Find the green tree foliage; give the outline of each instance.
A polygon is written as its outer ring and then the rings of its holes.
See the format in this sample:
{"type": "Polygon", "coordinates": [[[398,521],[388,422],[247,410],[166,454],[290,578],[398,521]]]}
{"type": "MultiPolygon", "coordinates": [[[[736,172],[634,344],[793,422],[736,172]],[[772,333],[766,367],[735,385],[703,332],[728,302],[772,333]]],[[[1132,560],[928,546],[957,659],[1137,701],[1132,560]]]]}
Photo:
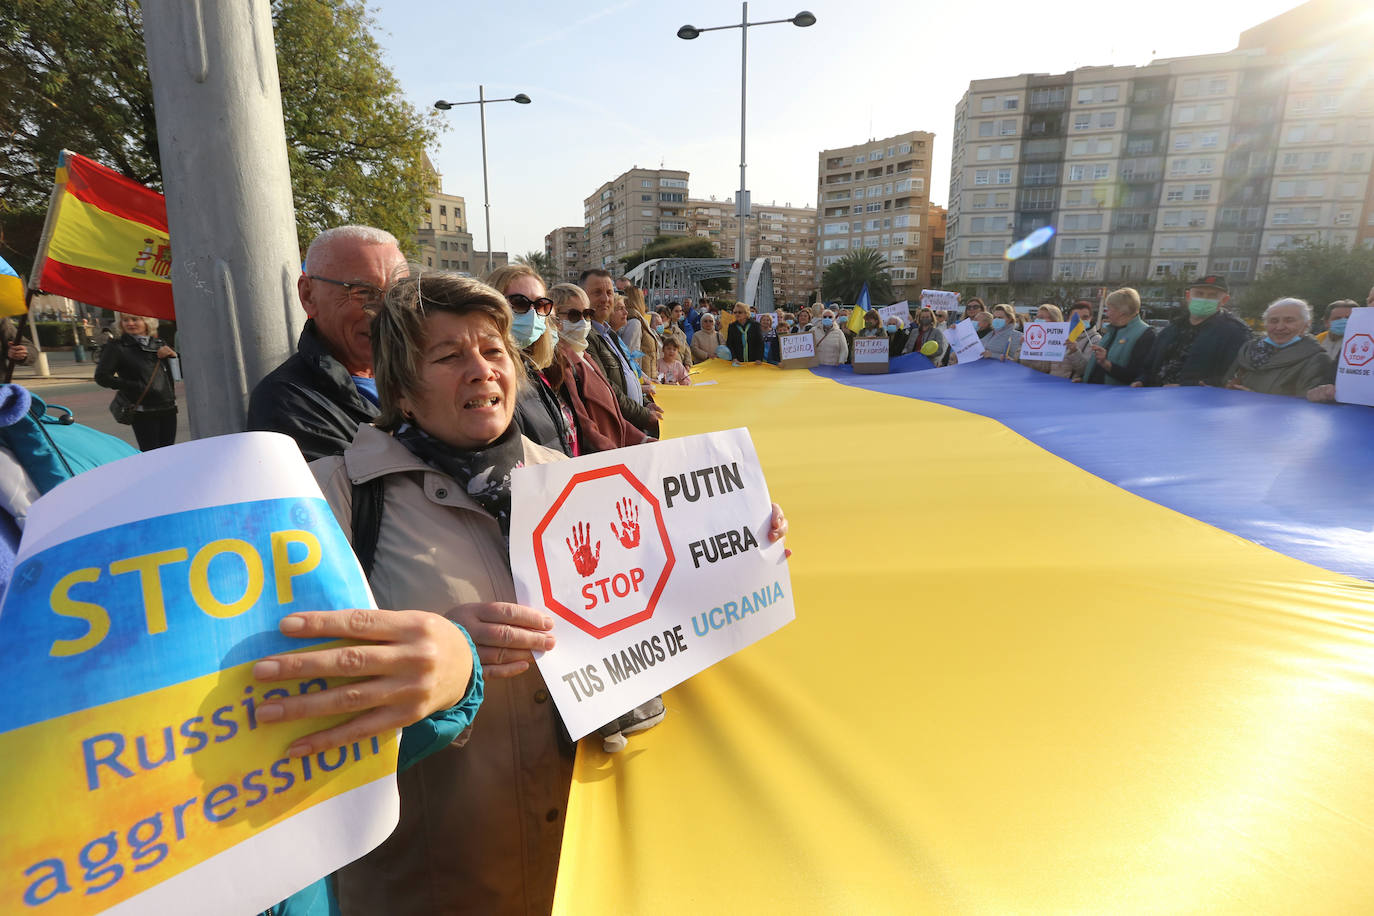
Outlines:
{"type": "Polygon", "coordinates": [[[641,250],[633,252],[621,260],[626,271],[630,270],[644,261],[659,258],[719,258],[715,245],[707,239],[696,237],[682,237],[658,236],[641,250]]]}
{"type": "Polygon", "coordinates": [[[1283,251],[1270,268],[1264,272],[1238,296],[1240,311],[1247,316],[1258,316],[1274,300],[1283,297],[1301,297],[1312,305],[1314,315],[1321,315],[1330,302],[1341,299],[1352,299],[1363,305],[1374,279],[1374,251],[1362,248],[1347,249],[1343,246],[1324,243],[1283,251]]]}
{"type": "Polygon", "coordinates": [[[530,267],[541,277],[546,286],[551,286],[563,281],[558,276],[552,259],[547,253],[539,251],[531,251],[516,258],[517,263],[530,267]]]}
{"type": "MultiPolygon", "coordinates": [[[[350,221],[386,228],[408,244],[417,224],[427,191],[422,154],[437,139],[433,121],[406,103],[371,34],[373,23],[361,0],[271,0],[298,235],[303,248],[320,229],[350,221]]],[[[162,191],[156,128],[142,32],[142,11],[134,0],[12,0],[0,7],[0,126],[7,142],[0,158],[0,219],[7,225],[46,207],[59,151],[64,148],[86,155],[145,185],[162,191]]]]}
{"type": "Polygon", "coordinates": [[[891,303],[893,294],[888,262],[878,250],[860,248],[847,254],[825,269],[822,279],[822,296],[826,301],[839,300],[847,304],[856,303],[864,284],[868,282],[870,302],[875,305],[891,303]]]}

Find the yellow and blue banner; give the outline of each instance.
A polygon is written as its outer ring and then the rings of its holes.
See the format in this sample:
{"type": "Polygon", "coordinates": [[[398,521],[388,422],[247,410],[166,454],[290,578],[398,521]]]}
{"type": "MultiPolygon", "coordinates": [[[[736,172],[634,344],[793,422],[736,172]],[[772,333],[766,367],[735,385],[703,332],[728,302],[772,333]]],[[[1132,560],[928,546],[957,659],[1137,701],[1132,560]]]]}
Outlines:
{"type": "Polygon", "coordinates": [[[0,911],[76,915],[124,904],[139,912],[216,912],[258,912],[380,843],[394,825],[396,739],[372,739],[299,758],[284,753],[293,740],[333,723],[319,720],[279,725],[258,722],[256,707],[275,698],[327,689],[324,678],[261,685],[250,676],[256,659],[318,645],[279,634],[276,622],[293,611],[369,607],[372,599],[348,543],[290,440],[273,434],[246,434],[188,443],[105,465],[60,485],[34,504],[0,616],[0,670],[7,685],[7,702],[0,706],[0,791],[5,799],[5,828],[0,833],[0,911]]]}
{"type": "Polygon", "coordinates": [[[8,317],[22,315],[27,311],[23,283],[21,279],[11,265],[4,259],[0,257],[0,317],[8,317]]]}
{"type": "Polygon", "coordinates": [[[924,372],[928,359],[901,356],[889,375],[856,375],[846,367],[802,373],[708,362],[699,377],[719,384],[660,390],[666,436],[747,424],[775,499],[788,516],[796,622],[664,695],[667,717],[618,756],[582,742],[570,801],[555,912],[586,913],[616,899],[635,912],[1078,913],[1263,913],[1364,912],[1374,894],[1374,500],[1366,483],[1374,436],[1367,409],[1242,392],[1076,385],[994,359],[924,372]],[[860,465],[874,486],[837,472],[860,465]]]}
{"type": "Polygon", "coordinates": [[[856,334],[863,329],[865,314],[871,307],[868,282],[865,282],[858,297],[856,304],[851,310],[848,325],[849,329],[856,334]]]}
{"type": "Polygon", "coordinates": [[[36,289],[117,311],[163,319],[175,319],[170,276],[171,252],[164,196],[87,158],[65,150],[61,151],[43,239],[37,256],[32,286],[36,289]]]}

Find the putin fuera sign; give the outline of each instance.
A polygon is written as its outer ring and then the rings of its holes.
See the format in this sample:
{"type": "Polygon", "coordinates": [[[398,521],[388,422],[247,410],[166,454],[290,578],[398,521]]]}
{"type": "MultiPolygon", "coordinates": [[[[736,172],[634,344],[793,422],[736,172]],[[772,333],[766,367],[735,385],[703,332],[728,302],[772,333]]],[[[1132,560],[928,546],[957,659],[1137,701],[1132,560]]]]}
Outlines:
{"type": "Polygon", "coordinates": [[[533,532],[534,557],[546,608],[597,640],[652,618],[675,562],[660,501],[624,464],[574,474],[533,532]],[[597,523],[613,517],[605,530],[597,523]]]}

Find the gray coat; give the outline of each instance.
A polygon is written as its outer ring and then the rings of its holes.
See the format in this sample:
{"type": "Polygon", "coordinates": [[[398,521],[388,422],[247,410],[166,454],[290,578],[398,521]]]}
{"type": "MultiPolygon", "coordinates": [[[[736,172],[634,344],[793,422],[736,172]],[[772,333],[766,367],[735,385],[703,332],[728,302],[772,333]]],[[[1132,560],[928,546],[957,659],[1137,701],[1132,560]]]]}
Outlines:
{"type": "Polygon", "coordinates": [[[1312,388],[1333,383],[1335,376],[1335,364],[1319,342],[1310,335],[1305,335],[1294,343],[1274,352],[1262,366],[1257,368],[1254,363],[1259,340],[1251,340],[1242,346],[1226,375],[1227,384],[1235,383],[1257,392],[1302,397],[1312,388]]]}

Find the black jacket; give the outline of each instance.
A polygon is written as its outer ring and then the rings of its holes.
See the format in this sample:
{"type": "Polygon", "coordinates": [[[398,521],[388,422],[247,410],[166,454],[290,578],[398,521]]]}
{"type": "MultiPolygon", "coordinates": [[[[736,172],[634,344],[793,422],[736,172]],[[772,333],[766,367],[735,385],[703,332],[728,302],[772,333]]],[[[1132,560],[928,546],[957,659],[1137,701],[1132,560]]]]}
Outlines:
{"type": "Polygon", "coordinates": [[[639,429],[647,433],[656,434],[656,422],[646,406],[637,402],[628,395],[628,391],[620,360],[611,349],[613,345],[607,341],[594,328],[589,332],[587,354],[594,358],[602,369],[615,394],[623,416],[639,429]]]}
{"type": "Polygon", "coordinates": [[[571,439],[557,395],[543,378],[539,370],[526,360],[524,367],[528,380],[518,394],[515,408],[514,421],[524,436],[540,445],[572,457],[571,439]]]}
{"type": "Polygon", "coordinates": [[[752,320],[747,323],[747,331],[742,335],[739,322],[732,322],[727,330],[726,344],[731,352],[733,360],[737,362],[755,362],[764,360],[764,350],[762,330],[758,323],[752,320]],[[748,345],[748,359],[745,358],[745,345],[746,340],[748,345]]]}
{"type": "Polygon", "coordinates": [[[149,337],[147,345],[140,345],[136,337],[124,333],[103,348],[93,378],[99,385],[122,392],[132,402],[138,402],[138,411],[145,412],[176,411],[174,383],[166,360],[159,359],[155,353],[165,344],[157,337],[149,337]]]}
{"type": "MultiPolygon", "coordinates": [[[[1220,388],[1225,382],[1227,373],[1242,346],[1251,338],[1250,328],[1228,311],[1221,310],[1200,325],[1198,333],[1185,355],[1178,380],[1181,385],[1194,385],[1204,384],[1220,388]]],[[[1145,385],[1156,386],[1163,384],[1161,372],[1172,342],[1191,319],[1186,313],[1175,319],[1158,334],[1143,377],[1145,385]]]]}
{"type": "Polygon", "coordinates": [[[250,396],[247,429],[285,433],[295,440],[307,461],[326,456],[341,454],[352,441],[360,424],[371,422],[379,413],[378,407],[358,392],[347,369],[328,352],[312,320],[307,320],[298,342],[297,352],[260,381],[250,396]]]}

